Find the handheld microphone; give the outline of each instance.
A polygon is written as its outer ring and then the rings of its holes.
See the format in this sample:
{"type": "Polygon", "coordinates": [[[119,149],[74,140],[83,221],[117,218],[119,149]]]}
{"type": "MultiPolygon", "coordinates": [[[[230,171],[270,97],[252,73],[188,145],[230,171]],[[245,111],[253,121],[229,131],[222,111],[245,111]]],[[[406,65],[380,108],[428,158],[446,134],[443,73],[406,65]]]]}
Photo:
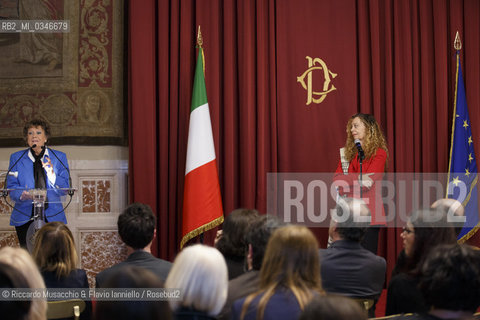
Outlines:
{"type": "Polygon", "coordinates": [[[8,170],[5,176],[4,185],[2,192],[2,196],[5,198],[6,198],[8,194],[7,187],[7,179],[11,171],[15,166],[23,157],[29,150],[32,150],[38,145],[34,144],[29,148],[25,149],[25,150],[21,155],[15,162],[8,170]]]}
{"type": "Polygon", "coordinates": [[[354,142],[355,146],[357,147],[360,160],[360,161],[364,160],[365,157],[363,149],[361,145],[361,143],[359,139],[355,139],[354,142]]]}

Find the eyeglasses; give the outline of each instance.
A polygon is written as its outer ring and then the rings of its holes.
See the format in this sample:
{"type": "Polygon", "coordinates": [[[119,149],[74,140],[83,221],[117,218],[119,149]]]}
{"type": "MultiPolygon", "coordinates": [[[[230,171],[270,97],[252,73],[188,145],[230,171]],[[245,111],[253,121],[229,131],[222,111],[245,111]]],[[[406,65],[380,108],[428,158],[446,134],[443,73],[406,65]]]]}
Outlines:
{"type": "Polygon", "coordinates": [[[406,228],[408,227],[403,227],[402,230],[402,232],[404,232],[408,234],[414,233],[414,231],[410,229],[406,228]]]}

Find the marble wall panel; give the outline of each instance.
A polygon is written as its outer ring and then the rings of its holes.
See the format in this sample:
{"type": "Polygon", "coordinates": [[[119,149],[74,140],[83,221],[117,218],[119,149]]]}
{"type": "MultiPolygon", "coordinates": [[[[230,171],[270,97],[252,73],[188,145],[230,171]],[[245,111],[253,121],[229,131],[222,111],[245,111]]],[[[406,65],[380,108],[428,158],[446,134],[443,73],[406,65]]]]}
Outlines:
{"type": "Polygon", "coordinates": [[[0,233],[0,248],[7,247],[7,246],[14,247],[19,247],[19,244],[15,231],[3,231],[1,232],[0,233]]]}
{"type": "Polygon", "coordinates": [[[109,179],[93,179],[89,180],[85,179],[87,180],[82,180],[82,212],[87,213],[94,213],[96,212],[107,213],[111,212],[111,189],[112,181],[109,179]]]}
{"type": "Polygon", "coordinates": [[[80,255],[82,268],[86,270],[90,287],[95,287],[95,275],[99,272],[127,258],[127,249],[120,238],[117,231],[80,231],[81,246],[80,251],[80,255]]]}

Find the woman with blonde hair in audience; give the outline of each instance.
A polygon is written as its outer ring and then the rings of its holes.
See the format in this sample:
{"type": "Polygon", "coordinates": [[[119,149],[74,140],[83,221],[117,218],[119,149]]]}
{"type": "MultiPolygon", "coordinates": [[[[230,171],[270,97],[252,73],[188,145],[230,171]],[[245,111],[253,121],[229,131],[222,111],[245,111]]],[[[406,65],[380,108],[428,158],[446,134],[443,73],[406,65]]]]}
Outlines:
{"type": "Polygon", "coordinates": [[[195,319],[214,319],[220,312],[227,298],[228,280],[227,268],[224,257],[217,249],[203,245],[198,244],[186,248],[181,251],[176,258],[166,280],[165,288],[178,289],[183,296],[182,300],[169,299],[169,303],[174,314],[174,318],[178,320],[195,319]]]}
{"type": "MultiPolygon", "coordinates": [[[[32,255],[40,270],[47,288],[89,288],[88,280],[85,270],[76,268],[78,262],[78,258],[72,233],[68,227],[62,222],[51,222],[44,225],[38,232],[35,238],[35,242],[32,255]]],[[[81,319],[90,319],[92,311],[91,301],[86,301],[86,308],[81,314],[81,319]]]]}
{"type": "Polygon", "coordinates": [[[318,250],[318,243],[312,232],[307,227],[290,225],[276,230],[269,239],[260,273],[260,280],[259,291],[236,301],[232,308],[233,319],[298,319],[301,312],[313,297],[323,295],[323,290],[321,286],[319,257],[318,250]]]}
{"type": "MultiPolygon", "coordinates": [[[[0,263],[12,267],[19,272],[24,279],[23,283],[27,282],[28,288],[35,289],[45,289],[45,284],[38,269],[30,255],[25,249],[8,247],[5,247],[0,250],[0,263]]],[[[35,298],[30,302],[28,313],[23,319],[30,320],[45,320],[46,318],[47,304],[45,298],[35,298]]],[[[2,313],[2,319],[7,317],[8,315],[2,313]]]]}

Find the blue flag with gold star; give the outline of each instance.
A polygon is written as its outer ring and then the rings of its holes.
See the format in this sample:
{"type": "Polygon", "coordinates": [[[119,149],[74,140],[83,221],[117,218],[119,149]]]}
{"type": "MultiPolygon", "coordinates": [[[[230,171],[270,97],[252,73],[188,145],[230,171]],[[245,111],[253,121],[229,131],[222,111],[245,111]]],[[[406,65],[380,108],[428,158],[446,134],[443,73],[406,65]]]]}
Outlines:
{"type": "Polygon", "coordinates": [[[458,237],[459,242],[464,242],[470,238],[477,230],[479,226],[477,183],[478,179],[476,162],[472,137],[472,133],[467,105],[462,72],[459,56],[459,52],[457,50],[457,66],[455,92],[454,108],[452,128],[452,137],[449,164],[447,197],[459,200],[464,205],[466,221],[458,237]]]}

